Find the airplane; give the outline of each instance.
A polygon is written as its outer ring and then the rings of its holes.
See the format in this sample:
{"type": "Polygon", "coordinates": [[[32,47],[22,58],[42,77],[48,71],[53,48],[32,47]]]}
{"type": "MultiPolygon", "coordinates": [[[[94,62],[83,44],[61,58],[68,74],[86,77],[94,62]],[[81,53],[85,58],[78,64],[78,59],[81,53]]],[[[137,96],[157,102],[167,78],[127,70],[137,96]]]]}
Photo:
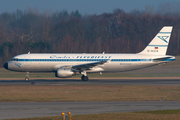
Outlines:
{"type": "Polygon", "coordinates": [[[175,56],[167,55],[166,54],[171,34],[172,28],[174,27],[170,26],[164,26],[160,31],[152,40],[143,51],[133,54],[134,53],[125,54],[121,54],[117,53],[109,54],[104,53],[104,52],[100,54],[94,53],[84,54],[86,53],[80,54],[76,54],[64,53],[60,54],[52,53],[43,53],[30,54],[32,53],[18,55],[14,57],[9,61],[4,64],[4,68],[8,70],[22,72],[27,72],[25,79],[25,81],[29,81],[29,72],[55,72],[55,76],[61,78],[66,78],[71,77],[74,75],[82,74],[81,80],[84,81],[88,81],[89,79],[87,75],[87,74],[92,73],[97,73],[118,72],[129,71],[149,67],[160,64],[175,60],[175,56]]]}

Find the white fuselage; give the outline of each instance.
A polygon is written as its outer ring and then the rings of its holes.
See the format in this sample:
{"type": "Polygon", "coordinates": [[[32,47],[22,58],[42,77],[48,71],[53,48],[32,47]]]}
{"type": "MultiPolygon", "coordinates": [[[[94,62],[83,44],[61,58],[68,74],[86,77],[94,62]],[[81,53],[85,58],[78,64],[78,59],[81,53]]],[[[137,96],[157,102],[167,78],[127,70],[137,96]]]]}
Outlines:
{"type": "Polygon", "coordinates": [[[18,71],[23,72],[55,72],[59,68],[62,66],[67,66],[71,67],[71,66],[83,64],[94,63],[100,61],[108,61],[102,65],[98,65],[94,67],[91,69],[87,70],[87,72],[117,72],[133,70],[147,67],[159,64],[163,62],[166,62],[175,60],[175,56],[163,55],[152,55],[132,54],[22,54],[12,58],[12,60],[7,62],[8,64],[8,70],[18,71]],[[162,58],[164,57],[169,57],[171,58],[164,60],[166,61],[153,61],[153,59],[162,58]]]}

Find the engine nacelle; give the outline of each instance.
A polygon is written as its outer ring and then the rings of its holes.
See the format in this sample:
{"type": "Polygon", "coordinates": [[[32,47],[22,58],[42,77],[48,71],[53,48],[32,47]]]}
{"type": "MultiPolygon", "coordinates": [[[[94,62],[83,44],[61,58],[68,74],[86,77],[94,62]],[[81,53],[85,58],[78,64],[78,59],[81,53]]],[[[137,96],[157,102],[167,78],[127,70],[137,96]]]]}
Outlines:
{"type": "Polygon", "coordinates": [[[61,68],[57,69],[57,71],[55,72],[55,76],[61,78],[66,78],[71,77],[76,74],[72,71],[71,70],[70,68],[61,68]]]}

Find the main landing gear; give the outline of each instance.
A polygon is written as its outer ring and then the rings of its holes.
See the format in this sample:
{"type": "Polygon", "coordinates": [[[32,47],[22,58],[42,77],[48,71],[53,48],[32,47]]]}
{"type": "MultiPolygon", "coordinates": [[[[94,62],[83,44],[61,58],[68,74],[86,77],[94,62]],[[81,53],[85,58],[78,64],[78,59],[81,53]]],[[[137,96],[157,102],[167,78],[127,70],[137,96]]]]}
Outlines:
{"type": "Polygon", "coordinates": [[[84,74],[81,78],[82,81],[88,81],[88,79],[89,81],[88,76],[84,76],[84,74]]]}
{"type": "Polygon", "coordinates": [[[87,75],[86,72],[87,71],[85,71],[81,72],[82,75],[81,80],[84,81],[88,81],[89,80],[87,75]]]}
{"type": "Polygon", "coordinates": [[[25,80],[27,83],[29,80],[29,72],[27,72],[25,80]]]}

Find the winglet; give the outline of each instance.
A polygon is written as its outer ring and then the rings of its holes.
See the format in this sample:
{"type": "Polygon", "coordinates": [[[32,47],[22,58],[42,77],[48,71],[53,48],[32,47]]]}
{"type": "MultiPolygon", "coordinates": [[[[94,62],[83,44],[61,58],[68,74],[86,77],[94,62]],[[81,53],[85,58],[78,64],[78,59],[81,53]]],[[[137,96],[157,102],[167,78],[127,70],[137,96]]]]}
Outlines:
{"type": "Polygon", "coordinates": [[[166,53],[168,46],[171,34],[172,28],[174,27],[170,26],[164,26],[160,31],[149,44],[143,51],[138,54],[156,55],[166,55],[166,53]]]}

